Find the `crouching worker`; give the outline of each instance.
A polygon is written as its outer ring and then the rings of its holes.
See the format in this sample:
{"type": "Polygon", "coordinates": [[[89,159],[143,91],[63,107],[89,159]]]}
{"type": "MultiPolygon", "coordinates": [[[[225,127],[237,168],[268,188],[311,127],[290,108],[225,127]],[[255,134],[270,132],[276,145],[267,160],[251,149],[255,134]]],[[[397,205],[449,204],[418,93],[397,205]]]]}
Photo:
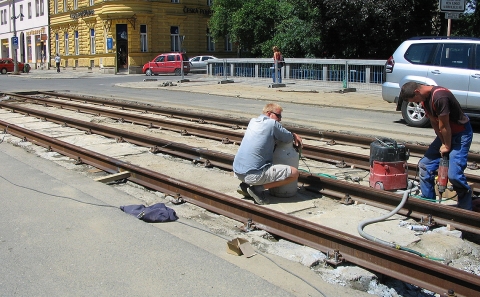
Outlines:
{"type": "Polygon", "coordinates": [[[298,178],[299,174],[298,169],[288,165],[272,164],[274,151],[276,142],[287,143],[293,142],[298,147],[302,147],[302,139],[296,134],[290,132],[280,124],[283,109],[279,104],[269,103],[263,109],[263,114],[256,118],[251,119],[233,163],[233,169],[235,176],[242,181],[237,191],[246,197],[252,197],[259,204],[270,204],[265,195],[264,190],[275,187],[278,187],[292,182],[298,178]]]}

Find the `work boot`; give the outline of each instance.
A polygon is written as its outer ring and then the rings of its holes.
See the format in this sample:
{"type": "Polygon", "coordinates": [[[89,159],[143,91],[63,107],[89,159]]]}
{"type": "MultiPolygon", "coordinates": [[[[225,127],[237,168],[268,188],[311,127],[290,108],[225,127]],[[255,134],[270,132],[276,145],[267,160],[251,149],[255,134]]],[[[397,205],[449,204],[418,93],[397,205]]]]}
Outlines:
{"type": "Polygon", "coordinates": [[[251,197],[247,190],[249,186],[249,185],[244,182],[241,182],[237,189],[237,193],[238,193],[244,196],[245,197],[251,197]]]}
{"type": "Polygon", "coordinates": [[[265,197],[264,189],[263,185],[260,185],[256,186],[251,186],[247,188],[247,191],[254,200],[260,205],[269,204],[269,202],[268,198],[265,197]]]}

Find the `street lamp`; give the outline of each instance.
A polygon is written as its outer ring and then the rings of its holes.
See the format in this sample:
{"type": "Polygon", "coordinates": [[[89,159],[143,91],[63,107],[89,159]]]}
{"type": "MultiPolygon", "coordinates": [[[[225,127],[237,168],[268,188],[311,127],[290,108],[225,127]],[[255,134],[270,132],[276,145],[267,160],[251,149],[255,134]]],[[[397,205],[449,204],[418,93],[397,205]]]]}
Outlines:
{"type": "Polygon", "coordinates": [[[23,14],[21,13],[17,16],[16,17],[15,8],[15,0],[12,0],[12,15],[14,15],[10,18],[13,20],[13,31],[12,44],[14,63],[14,73],[12,73],[17,75],[20,74],[18,70],[17,52],[18,46],[18,39],[16,33],[16,19],[20,17],[23,17],[23,14]]]}

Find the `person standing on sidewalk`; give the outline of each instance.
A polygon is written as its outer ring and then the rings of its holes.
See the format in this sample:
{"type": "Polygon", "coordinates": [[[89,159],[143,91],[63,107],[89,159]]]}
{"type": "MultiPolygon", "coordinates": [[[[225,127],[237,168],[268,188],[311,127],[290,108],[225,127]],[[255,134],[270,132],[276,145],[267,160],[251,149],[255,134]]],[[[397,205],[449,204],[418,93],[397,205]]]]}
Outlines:
{"type": "Polygon", "coordinates": [[[263,114],[256,118],[251,119],[233,163],[233,170],[236,177],[242,181],[238,188],[237,192],[247,197],[252,197],[259,204],[269,204],[269,200],[265,197],[264,190],[269,188],[278,187],[290,183],[298,178],[299,174],[298,169],[292,166],[279,164],[273,165],[273,155],[276,142],[288,143],[292,142],[298,147],[302,147],[302,139],[296,134],[290,132],[280,124],[283,109],[280,105],[273,103],[269,103],[263,109],[263,114]]]}
{"type": "Polygon", "coordinates": [[[57,53],[54,59],[55,59],[55,60],[57,71],[58,74],[60,71],[60,63],[61,59],[58,53],[57,53]]]}
{"type": "Polygon", "coordinates": [[[282,82],[282,76],[281,69],[283,65],[283,58],[281,53],[278,47],[277,46],[273,46],[273,58],[274,62],[273,67],[273,73],[272,77],[273,79],[273,83],[277,83],[281,84],[282,82]]]}
{"type": "Polygon", "coordinates": [[[472,191],[467,182],[464,172],[467,165],[467,159],[473,136],[471,124],[467,115],[463,111],[454,95],[447,88],[436,86],[426,85],[414,82],[408,82],[402,86],[399,98],[406,101],[420,103],[425,111],[437,136],[431,144],[418,164],[419,170],[420,186],[423,196],[432,200],[436,200],[436,195],[434,187],[435,181],[435,177],[434,173],[439,167],[441,157],[445,155],[449,156],[448,178],[458,196],[458,207],[467,210],[472,210],[472,191]]]}

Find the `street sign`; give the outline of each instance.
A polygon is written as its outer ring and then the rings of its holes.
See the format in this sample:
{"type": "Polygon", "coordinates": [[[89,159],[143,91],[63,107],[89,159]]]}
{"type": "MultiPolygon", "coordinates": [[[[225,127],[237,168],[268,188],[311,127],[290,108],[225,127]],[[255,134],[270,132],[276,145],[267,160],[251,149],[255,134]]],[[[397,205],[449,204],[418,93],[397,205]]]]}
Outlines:
{"type": "Polygon", "coordinates": [[[107,37],[107,50],[112,50],[113,48],[113,38],[109,37],[108,39],[107,37]]]}
{"type": "Polygon", "coordinates": [[[465,10],[465,0],[439,0],[440,11],[443,12],[464,12],[465,10]]]}
{"type": "Polygon", "coordinates": [[[445,13],[445,19],[459,19],[460,17],[460,13],[457,13],[453,12],[455,13],[449,12],[451,13],[445,13]]]}
{"type": "Polygon", "coordinates": [[[18,49],[18,38],[17,36],[13,36],[11,39],[12,44],[12,48],[14,49],[18,49]]]}

